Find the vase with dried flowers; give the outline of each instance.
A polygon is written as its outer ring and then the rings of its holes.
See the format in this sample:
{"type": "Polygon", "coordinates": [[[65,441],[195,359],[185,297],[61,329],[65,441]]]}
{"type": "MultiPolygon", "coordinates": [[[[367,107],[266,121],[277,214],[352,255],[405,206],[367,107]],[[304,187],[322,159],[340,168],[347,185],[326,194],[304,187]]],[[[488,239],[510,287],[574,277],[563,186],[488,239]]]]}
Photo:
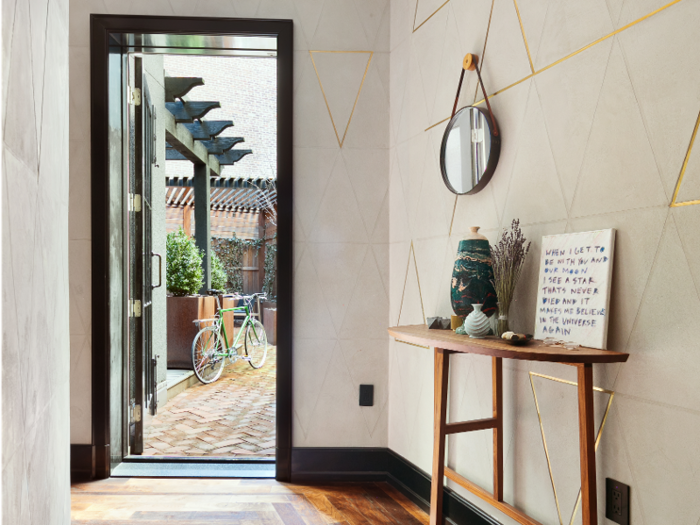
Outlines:
{"type": "Polygon", "coordinates": [[[497,333],[499,337],[505,332],[509,330],[508,323],[508,314],[513,298],[515,289],[531,245],[523,235],[518,220],[512,221],[510,230],[504,230],[498,243],[491,247],[493,272],[494,276],[493,283],[498,300],[499,311],[498,316],[497,333]]]}

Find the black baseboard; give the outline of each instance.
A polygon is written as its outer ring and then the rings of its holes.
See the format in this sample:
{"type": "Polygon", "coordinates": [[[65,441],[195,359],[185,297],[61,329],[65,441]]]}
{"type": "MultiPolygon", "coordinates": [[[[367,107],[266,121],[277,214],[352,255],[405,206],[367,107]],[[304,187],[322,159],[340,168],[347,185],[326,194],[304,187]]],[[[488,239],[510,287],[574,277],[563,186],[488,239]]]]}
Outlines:
{"type": "MultiPolygon", "coordinates": [[[[386,448],[292,448],[292,483],[299,483],[384,481],[388,482],[424,510],[429,511],[431,476],[401,456],[386,448]]],[[[445,517],[457,525],[501,525],[498,521],[449,488],[445,488],[443,507],[445,517]]]]}
{"type": "Polygon", "coordinates": [[[94,479],[95,475],[95,449],[94,445],[84,444],[70,444],[70,459],[71,481],[88,481],[94,479]]]}

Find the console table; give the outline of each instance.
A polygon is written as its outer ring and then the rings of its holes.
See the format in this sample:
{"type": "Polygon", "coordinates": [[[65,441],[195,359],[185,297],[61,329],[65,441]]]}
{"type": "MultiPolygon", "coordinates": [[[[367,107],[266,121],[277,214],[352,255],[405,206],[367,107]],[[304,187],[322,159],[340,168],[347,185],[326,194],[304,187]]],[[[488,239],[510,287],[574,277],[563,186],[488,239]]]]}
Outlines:
{"type": "Polygon", "coordinates": [[[583,347],[573,350],[543,345],[542,341],[535,340],[524,346],[512,346],[495,337],[475,339],[446,330],[430,330],[424,324],[389,328],[389,334],[400,341],[417,345],[434,348],[434,435],[430,514],[430,525],[439,525],[443,524],[443,478],[447,477],[523,525],[542,525],[527,514],[503,501],[503,411],[502,388],[502,358],[561,363],[577,367],[578,379],[579,434],[581,475],[581,494],[583,525],[598,525],[596,490],[595,438],[593,402],[592,363],[626,362],[629,354],[583,347]],[[447,423],[447,403],[449,368],[449,356],[453,353],[468,353],[492,357],[492,387],[493,409],[492,417],[478,420],[451,423],[447,423]],[[445,444],[447,435],[487,429],[493,429],[493,494],[476,485],[445,465],[445,444]]]}

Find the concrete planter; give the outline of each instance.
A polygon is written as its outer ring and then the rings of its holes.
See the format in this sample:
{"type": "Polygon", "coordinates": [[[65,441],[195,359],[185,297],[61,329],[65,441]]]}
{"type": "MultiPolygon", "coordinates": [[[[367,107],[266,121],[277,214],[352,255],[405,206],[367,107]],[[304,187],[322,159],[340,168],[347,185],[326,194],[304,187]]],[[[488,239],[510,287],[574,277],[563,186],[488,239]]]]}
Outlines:
{"type": "Polygon", "coordinates": [[[172,369],[192,369],[191,356],[192,345],[194,338],[201,327],[212,323],[200,323],[200,328],[193,321],[200,319],[209,319],[214,318],[216,307],[215,297],[205,296],[189,296],[183,297],[167,296],[167,368],[172,369]]]}

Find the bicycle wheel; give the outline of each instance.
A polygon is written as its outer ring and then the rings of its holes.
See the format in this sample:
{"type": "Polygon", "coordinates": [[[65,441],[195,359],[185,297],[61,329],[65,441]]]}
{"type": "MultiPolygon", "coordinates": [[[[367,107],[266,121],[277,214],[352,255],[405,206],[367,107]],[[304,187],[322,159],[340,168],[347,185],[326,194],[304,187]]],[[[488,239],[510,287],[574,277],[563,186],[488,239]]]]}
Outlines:
{"type": "Polygon", "coordinates": [[[252,319],[246,328],[245,339],[245,350],[246,354],[249,358],[248,362],[253,369],[258,369],[262,367],[265,361],[267,352],[267,337],[262,323],[256,319],[252,319]]]}
{"type": "Polygon", "coordinates": [[[210,326],[202,329],[195,337],[192,347],[192,359],[193,369],[196,375],[201,382],[207,384],[216,381],[220,376],[222,372],[225,359],[224,347],[216,326],[210,326]]]}

